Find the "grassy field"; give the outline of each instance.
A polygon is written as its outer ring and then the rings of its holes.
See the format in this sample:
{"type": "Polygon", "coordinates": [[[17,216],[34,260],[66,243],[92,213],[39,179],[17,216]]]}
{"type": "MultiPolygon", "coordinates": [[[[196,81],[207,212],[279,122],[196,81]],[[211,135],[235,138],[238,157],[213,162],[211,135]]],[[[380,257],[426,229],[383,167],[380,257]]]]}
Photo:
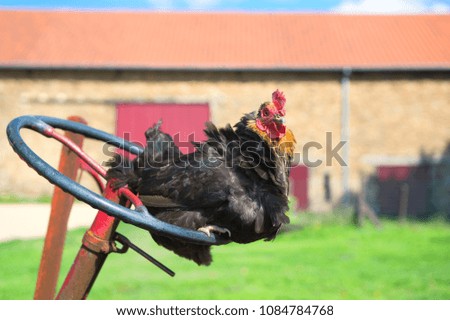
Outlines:
{"type": "MultiPolygon", "coordinates": [[[[124,255],[113,254],[108,258],[90,295],[90,299],[450,299],[450,226],[442,222],[414,223],[401,224],[385,220],[381,231],[369,226],[359,229],[345,223],[321,222],[302,216],[303,224],[293,224],[290,231],[280,234],[274,242],[259,242],[247,245],[231,244],[213,248],[214,263],[208,267],[199,267],[157,246],[145,232],[124,224],[118,229],[178,274],[172,279],[132,251],[124,255]]],[[[32,299],[43,240],[24,241],[14,241],[0,244],[0,299],[32,299]]],[[[68,234],[62,270],[65,275],[79,246],[84,230],[75,230],[68,234]]]]}
{"type": "Polygon", "coordinates": [[[11,204],[26,203],[51,203],[51,196],[47,196],[29,197],[22,197],[11,194],[9,195],[0,195],[0,204],[6,204],[13,203],[11,204]]]}

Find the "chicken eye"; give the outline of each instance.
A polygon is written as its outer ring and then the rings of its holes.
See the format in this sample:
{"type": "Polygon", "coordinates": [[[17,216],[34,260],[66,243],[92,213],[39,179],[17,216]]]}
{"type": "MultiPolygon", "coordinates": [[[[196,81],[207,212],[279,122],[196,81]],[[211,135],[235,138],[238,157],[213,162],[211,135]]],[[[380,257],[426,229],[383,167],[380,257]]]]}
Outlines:
{"type": "Polygon", "coordinates": [[[263,115],[265,116],[269,116],[269,110],[268,109],[264,109],[263,111],[263,115]]]}

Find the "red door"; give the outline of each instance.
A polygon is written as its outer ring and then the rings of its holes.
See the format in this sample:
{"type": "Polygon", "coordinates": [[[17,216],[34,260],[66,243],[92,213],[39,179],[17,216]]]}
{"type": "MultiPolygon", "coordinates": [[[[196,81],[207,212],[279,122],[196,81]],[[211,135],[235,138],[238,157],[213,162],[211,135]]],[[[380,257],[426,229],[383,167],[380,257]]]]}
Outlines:
{"type": "Polygon", "coordinates": [[[206,137],[203,131],[205,126],[205,122],[209,120],[209,109],[208,104],[175,104],[153,103],[151,104],[119,104],[117,107],[116,130],[116,135],[125,139],[145,146],[146,142],[144,132],[151,126],[152,126],[162,118],[163,123],[160,130],[171,135],[177,145],[183,153],[193,152],[194,148],[189,141],[203,141],[206,137]]]}
{"type": "MultiPolygon", "coordinates": [[[[210,113],[208,104],[151,104],[121,104],[117,105],[116,135],[125,139],[145,146],[146,142],[144,133],[149,127],[154,125],[160,119],[164,120],[161,129],[174,137],[174,141],[184,154],[195,150],[189,141],[203,141],[206,137],[203,131],[205,122],[209,120],[210,113]]],[[[290,180],[291,178],[291,192],[297,199],[297,205],[298,209],[306,209],[308,206],[308,194],[307,190],[308,170],[306,166],[299,165],[291,169],[290,180]]]]}
{"type": "Polygon", "coordinates": [[[297,202],[297,209],[304,210],[308,208],[308,167],[302,165],[298,165],[291,168],[290,175],[290,193],[296,198],[297,202]]]}

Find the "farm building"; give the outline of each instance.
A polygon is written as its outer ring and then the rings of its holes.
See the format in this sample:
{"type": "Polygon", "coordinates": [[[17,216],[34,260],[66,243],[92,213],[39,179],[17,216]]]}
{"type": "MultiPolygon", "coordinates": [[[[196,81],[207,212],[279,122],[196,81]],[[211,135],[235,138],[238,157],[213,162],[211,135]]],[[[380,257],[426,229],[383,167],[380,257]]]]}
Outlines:
{"type": "MultiPolygon", "coordinates": [[[[450,174],[448,167],[450,132],[450,15],[366,16],[311,14],[288,14],[109,12],[21,11],[0,11],[0,125],[3,131],[13,118],[26,114],[39,114],[65,118],[70,115],[81,115],[92,126],[137,141],[143,141],[143,131],[162,117],[164,130],[179,137],[178,141],[189,150],[188,140],[201,140],[204,122],[210,120],[218,125],[233,124],[245,113],[255,110],[278,88],[286,94],[288,125],[297,137],[298,166],[292,169],[292,192],[298,199],[299,207],[316,211],[328,210],[364,186],[373,188],[371,204],[379,211],[396,212],[405,196],[410,210],[419,215],[426,211],[450,211],[450,174]]],[[[0,194],[14,194],[26,197],[50,194],[52,187],[19,160],[12,150],[4,133],[0,138],[3,147],[0,159],[0,194]]],[[[27,141],[36,152],[56,166],[61,146],[34,133],[24,132],[27,141]]],[[[87,141],[84,148],[98,160],[108,160],[111,151],[97,142],[87,141]]]]}

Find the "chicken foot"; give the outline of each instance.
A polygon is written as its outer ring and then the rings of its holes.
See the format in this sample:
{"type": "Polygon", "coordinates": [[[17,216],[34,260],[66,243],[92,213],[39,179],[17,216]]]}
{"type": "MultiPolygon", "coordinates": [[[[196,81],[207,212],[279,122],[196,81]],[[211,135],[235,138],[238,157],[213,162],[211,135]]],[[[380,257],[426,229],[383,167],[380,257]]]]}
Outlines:
{"type": "Polygon", "coordinates": [[[210,237],[211,236],[211,232],[214,232],[220,234],[228,234],[229,237],[231,237],[231,233],[227,228],[223,228],[218,226],[213,225],[209,225],[197,229],[197,231],[203,232],[204,233],[208,236],[210,237]]]}

